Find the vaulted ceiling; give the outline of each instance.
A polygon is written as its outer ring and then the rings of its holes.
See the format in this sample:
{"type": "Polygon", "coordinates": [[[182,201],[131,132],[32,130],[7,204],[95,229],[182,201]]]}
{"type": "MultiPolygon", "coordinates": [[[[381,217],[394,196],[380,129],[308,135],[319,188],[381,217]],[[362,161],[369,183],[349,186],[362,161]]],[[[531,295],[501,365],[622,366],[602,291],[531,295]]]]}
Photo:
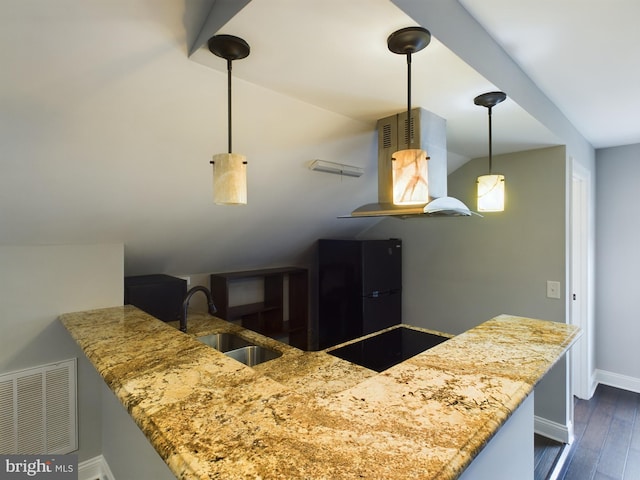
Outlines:
{"type": "MultiPolygon", "coordinates": [[[[406,62],[386,48],[386,37],[396,29],[420,23],[433,33],[432,43],[413,58],[413,103],[447,119],[450,170],[486,152],[486,110],[472,104],[476,94],[503,88],[510,97],[494,111],[494,150],[499,153],[563,143],[531,107],[526,91],[508,91],[509,80],[489,70],[459,42],[466,33],[428,22],[412,10],[422,7],[436,11],[442,3],[380,0],[256,0],[248,3],[230,0],[25,0],[0,3],[0,56],[3,66],[0,96],[0,244],[125,243],[127,273],[193,273],[294,263],[307,257],[317,237],[353,236],[379,220],[371,219],[344,220],[335,218],[377,198],[375,120],[406,108],[406,62]],[[201,47],[214,32],[241,36],[252,46],[251,56],[234,64],[234,149],[249,158],[249,206],[223,207],[211,203],[210,155],[226,151],[226,64],[201,47]],[[308,171],[308,163],[316,157],[365,167],[365,175],[358,179],[308,171]]],[[[639,127],[624,117],[638,110],[638,64],[625,54],[638,39],[630,19],[637,18],[638,6],[630,0],[617,0],[615,8],[601,10],[601,2],[559,2],[524,0],[515,5],[498,0],[450,0],[472,28],[482,24],[500,46],[595,147],[640,142],[639,127]],[[576,22],[572,16],[579,7],[582,22],[576,22]]]]}
{"type": "MultiPolygon", "coordinates": [[[[270,0],[250,3],[221,27],[217,22],[205,22],[192,47],[191,59],[221,72],[226,72],[226,62],[209,52],[206,42],[213,34],[222,33],[240,36],[251,45],[252,53],[245,59],[233,63],[233,76],[374,126],[376,120],[406,109],[407,101],[407,69],[405,56],[392,53],[387,46],[387,37],[394,31],[403,27],[417,25],[415,21],[389,0],[359,0],[348,2],[327,1],[295,2],[287,0],[270,0]]],[[[412,104],[436,113],[447,120],[448,148],[453,154],[452,167],[459,166],[458,155],[461,161],[487,154],[486,109],[474,105],[473,98],[479,94],[499,88],[477,72],[433,36],[429,45],[412,57],[412,104]]],[[[551,133],[509,98],[495,115],[502,142],[496,141],[496,153],[523,150],[552,144],[558,141],[551,133]]],[[[210,18],[219,19],[223,4],[217,2],[210,13],[210,18]]]]}

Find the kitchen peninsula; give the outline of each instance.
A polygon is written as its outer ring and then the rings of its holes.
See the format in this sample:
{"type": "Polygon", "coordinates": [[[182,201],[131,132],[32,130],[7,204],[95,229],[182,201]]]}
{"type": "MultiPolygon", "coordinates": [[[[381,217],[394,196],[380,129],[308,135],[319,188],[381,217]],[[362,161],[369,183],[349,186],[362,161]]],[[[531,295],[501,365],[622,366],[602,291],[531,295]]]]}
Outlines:
{"type": "Polygon", "coordinates": [[[61,321],[176,477],[182,479],[234,478],[339,479],[343,478],[400,479],[412,478],[446,480],[459,478],[488,443],[532,393],[534,386],[574,342],[580,332],[571,325],[501,315],[381,373],[350,363],[323,352],[305,352],[208,315],[190,314],[187,335],[131,306],[126,306],[61,315],[61,321]],[[282,353],[281,357],[250,368],[193,339],[213,332],[230,332],[282,353]]]}

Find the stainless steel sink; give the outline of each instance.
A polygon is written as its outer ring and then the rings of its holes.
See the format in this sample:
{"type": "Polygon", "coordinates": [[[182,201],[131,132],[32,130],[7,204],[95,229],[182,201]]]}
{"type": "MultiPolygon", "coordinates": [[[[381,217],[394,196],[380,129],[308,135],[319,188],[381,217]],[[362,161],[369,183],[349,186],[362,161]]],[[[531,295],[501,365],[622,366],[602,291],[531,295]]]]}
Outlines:
{"type": "Polygon", "coordinates": [[[280,357],[283,353],[260,346],[253,345],[236,349],[231,351],[225,352],[226,355],[246,365],[251,367],[264,362],[280,357]]]}
{"type": "Polygon", "coordinates": [[[258,346],[236,335],[227,333],[218,333],[195,338],[199,341],[250,367],[279,357],[283,354],[282,353],[265,347],[258,346]]]}
{"type": "Polygon", "coordinates": [[[254,344],[236,335],[227,333],[217,333],[199,337],[196,337],[197,340],[221,352],[226,352],[253,345],[254,344]]]}

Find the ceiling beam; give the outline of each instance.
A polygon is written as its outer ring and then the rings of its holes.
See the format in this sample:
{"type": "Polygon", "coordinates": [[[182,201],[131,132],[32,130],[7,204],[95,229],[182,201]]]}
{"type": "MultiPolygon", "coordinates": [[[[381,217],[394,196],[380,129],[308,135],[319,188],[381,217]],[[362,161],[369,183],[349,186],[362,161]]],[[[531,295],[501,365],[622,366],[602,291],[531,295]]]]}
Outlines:
{"type": "Polygon", "coordinates": [[[248,4],[252,0],[216,0],[212,6],[208,15],[203,23],[199,33],[194,43],[190,47],[189,52],[189,56],[207,43],[208,39],[214,35],[232,18],[248,4]]]}

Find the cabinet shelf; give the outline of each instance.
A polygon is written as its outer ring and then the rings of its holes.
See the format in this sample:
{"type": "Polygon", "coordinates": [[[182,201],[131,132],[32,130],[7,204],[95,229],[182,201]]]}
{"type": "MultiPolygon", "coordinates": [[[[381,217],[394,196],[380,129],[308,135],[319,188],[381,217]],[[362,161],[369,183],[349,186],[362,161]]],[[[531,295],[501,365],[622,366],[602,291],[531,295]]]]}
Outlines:
{"type": "Polygon", "coordinates": [[[230,272],[215,273],[210,275],[211,289],[218,311],[216,315],[228,321],[240,320],[243,327],[253,330],[266,335],[276,336],[288,333],[290,345],[306,350],[308,346],[308,273],[307,269],[296,267],[279,267],[275,268],[230,272]],[[264,284],[263,301],[241,305],[229,306],[229,294],[234,281],[243,280],[252,278],[263,278],[264,284]],[[288,280],[288,305],[289,319],[285,323],[284,314],[284,280],[286,276],[288,280]]]}
{"type": "MultiPolygon", "coordinates": [[[[282,307],[274,306],[268,306],[263,302],[258,302],[254,303],[229,307],[227,309],[225,320],[231,321],[235,320],[240,319],[245,316],[279,309],[282,307]]],[[[219,313],[218,316],[222,316],[219,313]]]]}

